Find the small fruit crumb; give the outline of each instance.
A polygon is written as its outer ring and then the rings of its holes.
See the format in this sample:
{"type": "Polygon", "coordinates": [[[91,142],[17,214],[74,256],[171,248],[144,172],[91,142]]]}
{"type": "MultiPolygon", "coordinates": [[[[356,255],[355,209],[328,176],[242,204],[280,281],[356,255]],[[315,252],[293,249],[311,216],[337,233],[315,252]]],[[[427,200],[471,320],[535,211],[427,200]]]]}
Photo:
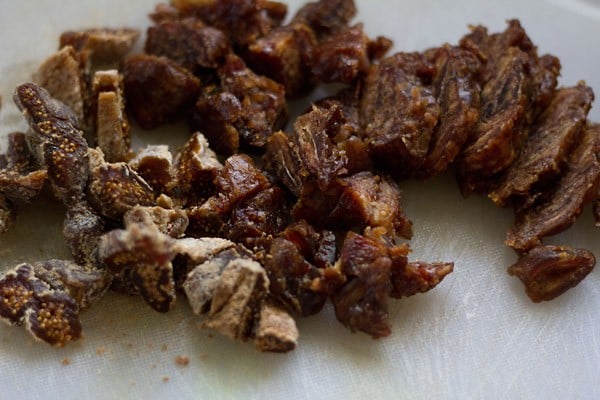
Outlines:
{"type": "Polygon", "coordinates": [[[170,378],[168,376],[164,376],[162,379],[163,382],[165,383],[169,382],[170,378]]]}
{"type": "Polygon", "coordinates": [[[96,350],[96,354],[99,355],[104,355],[106,352],[106,348],[102,346],[103,347],[98,347],[96,350]]]}
{"type": "Polygon", "coordinates": [[[190,359],[189,361],[189,357],[180,355],[181,356],[177,356],[175,359],[176,364],[180,366],[185,366],[189,365],[190,359]]]}
{"type": "Polygon", "coordinates": [[[163,352],[167,351],[168,347],[167,344],[163,344],[161,347],[161,351],[163,351],[163,352]]]}
{"type": "Polygon", "coordinates": [[[68,358],[64,358],[61,362],[61,363],[63,366],[67,366],[71,364],[71,360],[68,358]]]}

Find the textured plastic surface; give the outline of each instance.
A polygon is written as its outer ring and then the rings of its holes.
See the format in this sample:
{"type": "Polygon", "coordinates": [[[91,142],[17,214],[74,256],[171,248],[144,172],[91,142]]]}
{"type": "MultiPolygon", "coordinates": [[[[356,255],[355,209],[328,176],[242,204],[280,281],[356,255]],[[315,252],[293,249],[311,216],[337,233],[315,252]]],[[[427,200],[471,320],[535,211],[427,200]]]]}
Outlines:
{"type": "MultiPolygon", "coordinates": [[[[153,312],[138,299],[111,294],[83,315],[84,339],[58,350],[32,341],[24,330],[0,326],[0,399],[58,399],[195,398],[294,399],[298,398],[383,399],[504,398],[509,399],[600,398],[600,271],[595,271],[576,288],[552,302],[534,305],[528,300],[519,281],[506,275],[506,267],[515,261],[515,254],[503,245],[504,234],[513,219],[510,211],[495,208],[488,199],[477,197],[462,199],[451,175],[423,183],[403,183],[405,209],[415,223],[412,258],[456,261],[455,272],[431,293],[392,303],[393,334],[376,342],[364,335],[349,333],[336,322],[330,309],[315,317],[298,321],[301,334],[299,349],[287,355],[258,354],[251,344],[234,343],[199,330],[183,298],[168,316],[153,312]],[[177,355],[189,356],[190,362],[186,368],[175,363],[177,355]]],[[[495,31],[503,28],[505,19],[519,18],[542,53],[558,54],[563,64],[561,85],[571,85],[583,78],[600,93],[600,4],[597,0],[515,1],[407,1],[357,0],[361,19],[371,35],[384,34],[394,38],[397,50],[420,50],[446,42],[455,43],[467,30],[467,24],[483,23],[495,31]]],[[[0,135],[24,126],[10,98],[16,84],[28,80],[36,65],[56,48],[61,30],[104,25],[145,27],[154,1],[0,0],[0,93],[4,99],[0,119],[0,135]]],[[[22,211],[15,231],[0,238],[0,270],[23,260],[31,261],[67,255],[60,233],[63,211],[59,205],[36,202],[22,211]]],[[[600,233],[594,225],[588,208],[575,227],[550,242],[587,247],[600,256],[600,233]]],[[[144,141],[160,142],[162,133],[174,130],[168,127],[160,132],[141,135],[144,141]]],[[[590,118],[600,121],[600,106],[593,108],[590,118]]],[[[181,127],[182,135],[170,141],[179,145],[185,136],[185,128],[181,127]]],[[[292,12],[300,1],[290,1],[292,12]]]]}

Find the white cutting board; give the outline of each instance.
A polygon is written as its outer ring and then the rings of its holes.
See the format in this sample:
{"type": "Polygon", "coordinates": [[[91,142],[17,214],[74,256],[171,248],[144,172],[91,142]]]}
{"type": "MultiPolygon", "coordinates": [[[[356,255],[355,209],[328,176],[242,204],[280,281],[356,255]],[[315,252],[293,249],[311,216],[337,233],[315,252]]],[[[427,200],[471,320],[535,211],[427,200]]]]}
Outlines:
{"type": "MultiPolygon", "coordinates": [[[[504,271],[517,257],[503,245],[504,233],[512,221],[511,211],[498,209],[483,197],[461,198],[451,175],[428,182],[403,184],[405,209],[415,223],[414,258],[456,261],[455,272],[431,293],[391,303],[392,336],[375,342],[363,334],[351,334],[335,321],[330,308],[317,316],[299,321],[301,335],[299,349],[287,355],[258,354],[250,344],[235,343],[199,330],[184,300],[167,316],[152,312],[140,299],[110,294],[82,316],[85,338],[58,350],[32,341],[22,329],[0,326],[0,399],[164,399],[168,398],[253,399],[337,398],[344,399],[537,399],[600,399],[600,271],[595,271],[576,288],[552,302],[534,305],[527,298],[520,282],[504,271]],[[190,358],[189,366],[176,365],[175,358],[181,354],[190,358]]],[[[558,55],[563,65],[561,83],[569,86],[584,78],[600,94],[600,1],[596,0],[423,1],[358,0],[359,18],[371,35],[384,34],[394,39],[397,50],[420,50],[446,42],[455,43],[467,30],[467,24],[483,23],[495,31],[503,29],[506,18],[519,18],[540,50],[558,55]]],[[[146,15],[153,7],[154,0],[41,1],[0,0],[0,91],[4,105],[0,118],[0,135],[25,127],[10,99],[15,85],[28,80],[36,65],[56,48],[61,30],[97,26],[148,26],[146,15]]],[[[67,256],[60,232],[63,210],[59,206],[38,201],[21,211],[17,229],[0,239],[0,270],[20,262],[67,256]]],[[[593,225],[589,208],[575,227],[551,242],[587,247],[600,257],[600,233],[593,225]]],[[[150,142],[163,142],[160,132],[146,135],[150,142]]],[[[178,144],[185,138],[185,127],[179,125],[180,134],[171,142],[178,144]]],[[[595,107],[589,117],[600,122],[600,107],[595,107]]],[[[301,2],[289,1],[293,12],[301,2]]]]}

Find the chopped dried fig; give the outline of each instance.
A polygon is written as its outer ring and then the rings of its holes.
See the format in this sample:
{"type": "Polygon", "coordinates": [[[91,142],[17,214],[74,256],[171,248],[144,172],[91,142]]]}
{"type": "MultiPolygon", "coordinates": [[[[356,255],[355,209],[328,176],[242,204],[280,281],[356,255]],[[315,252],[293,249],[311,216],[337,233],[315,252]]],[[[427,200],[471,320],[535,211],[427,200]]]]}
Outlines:
{"type": "Polygon", "coordinates": [[[288,352],[296,348],[299,334],[294,319],[284,310],[265,301],[261,307],[258,325],[254,339],[256,348],[260,351],[275,352],[288,352]]]}
{"type": "Polygon", "coordinates": [[[73,205],[67,210],[67,214],[63,224],[63,234],[75,261],[82,265],[98,265],[99,261],[97,257],[97,252],[100,236],[106,232],[106,223],[104,219],[95,213],[87,203],[80,202],[73,205]]]}
{"type": "Polygon", "coordinates": [[[135,206],[127,211],[123,217],[123,220],[126,226],[137,223],[145,225],[155,225],[161,233],[165,234],[173,238],[179,238],[183,237],[188,225],[188,219],[186,213],[180,209],[167,209],[158,206],[152,207],[135,206]]]}
{"type": "Polygon", "coordinates": [[[129,161],[129,166],[134,170],[156,191],[161,193],[166,191],[172,182],[174,177],[173,166],[173,157],[167,145],[148,145],[137,154],[133,159],[129,161]]]}
{"type": "Polygon", "coordinates": [[[46,167],[48,174],[48,178],[54,194],[66,204],[74,202],[81,198],[89,175],[88,147],[78,127],[78,120],[73,111],[59,101],[51,97],[46,90],[34,84],[28,83],[17,87],[14,97],[15,102],[26,118],[33,132],[28,137],[30,147],[40,164],[46,167]]]}
{"type": "Polygon", "coordinates": [[[117,220],[121,218],[128,210],[137,205],[146,206],[151,206],[155,204],[156,198],[153,190],[144,179],[142,179],[127,163],[103,163],[92,169],[90,176],[90,181],[87,192],[90,204],[103,216],[108,218],[117,220]]]}
{"type": "Polygon", "coordinates": [[[113,29],[109,28],[97,28],[78,31],[67,31],[62,34],[60,38],[60,47],[71,46],[78,52],[86,54],[91,64],[94,69],[106,69],[118,67],[127,54],[131,51],[140,34],[139,30],[128,28],[113,29]]]}
{"type": "Polygon", "coordinates": [[[93,96],[93,100],[95,107],[95,128],[97,143],[105,155],[107,161],[112,162],[127,161],[131,156],[131,146],[130,127],[129,122],[125,113],[125,107],[123,89],[123,77],[119,74],[117,70],[108,70],[106,71],[99,71],[95,73],[92,85],[93,96]]]}
{"type": "Polygon", "coordinates": [[[228,263],[221,273],[215,289],[207,319],[203,325],[233,339],[240,339],[245,340],[252,337],[255,322],[260,312],[260,306],[268,292],[269,280],[264,269],[257,262],[246,259],[234,259],[228,263]]]}

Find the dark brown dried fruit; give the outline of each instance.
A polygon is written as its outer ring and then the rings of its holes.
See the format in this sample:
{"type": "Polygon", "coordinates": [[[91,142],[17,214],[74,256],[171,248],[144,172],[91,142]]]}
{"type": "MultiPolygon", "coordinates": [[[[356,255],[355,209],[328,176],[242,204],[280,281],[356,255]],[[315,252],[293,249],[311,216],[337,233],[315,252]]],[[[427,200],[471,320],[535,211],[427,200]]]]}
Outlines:
{"type": "Polygon", "coordinates": [[[101,68],[105,69],[118,67],[121,62],[124,58],[132,49],[140,34],[139,30],[127,28],[116,29],[104,28],[97,28],[78,31],[68,31],[63,33],[60,38],[60,47],[71,46],[79,53],[84,53],[92,65],[96,70],[101,68]]]}
{"type": "Polygon", "coordinates": [[[369,334],[374,338],[380,338],[390,335],[391,329],[388,320],[388,294],[391,288],[390,279],[392,260],[382,251],[381,246],[371,239],[349,231],[343,245],[338,263],[341,271],[349,280],[343,287],[332,296],[332,300],[337,319],[353,332],[358,330],[369,334]]]}
{"type": "Polygon", "coordinates": [[[530,90],[531,82],[528,75],[529,61],[528,55],[515,47],[508,49],[506,53],[499,61],[499,68],[494,77],[486,83],[481,92],[481,115],[469,145],[464,149],[460,166],[461,184],[465,193],[483,189],[481,182],[505,170],[516,158],[519,147],[526,136],[526,114],[530,100],[530,90]]]}
{"type": "Polygon", "coordinates": [[[521,256],[517,262],[508,268],[509,275],[518,277],[525,286],[527,295],[534,302],[548,301],[553,299],[579,284],[592,270],[596,263],[596,259],[590,251],[583,249],[576,249],[564,246],[538,246],[521,256]]]}
{"type": "Polygon", "coordinates": [[[303,220],[288,227],[281,236],[273,240],[269,252],[265,258],[264,266],[269,276],[271,294],[275,300],[297,315],[307,316],[318,313],[323,307],[328,295],[343,283],[344,279],[333,267],[336,250],[335,237],[332,232],[326,231],[318,232],[303,220]]]}
{"type": "Polygon", "coordinates": [[[321,39],[340,31],[346,27],[349,22],[356,14],[357,10],[353,0],[318,0],[306,4],[300,8],[294,17],[293,21],[305,23],[311,27],[321,39]]]}
{"type": "Polygon", "coordinates": [[[103,163],[93,168],[90,175],[90,181],[87,192],[89,202],[101,215],[111,219],[119,220],[128,210],[137,205],[146,206],[151,206],[155,204],[156,198],[153,190],[144,179],[139,176],[127,163],[103,163]]]}
{"type": "Polygon", "coordinates": [[[479,118],[479,95],[480,89],[476,80],[480,67],[478,60],[469,52],[458,48],[442,47],[434,51],[434,62],[437,72],[433,82],[437,98],[440,105],[440,118],[438,124],[432,133],[427,159],[419,175],[428,177],[436,175],[446,170],[458,155],[471,135],[474,127],[479,118]]]}
{"type": "Polygon", "coordinates": [[[439,262],[435,263],[419,262],[408,262],[404,268],[393,269],[391,275],[391,280],[392,288],[390,293],[390,297],[398,299],[414,295],[418,293],[424,293],[432,289],[440,283],[447,275],[453,271],[454,263],[445,263],[439,262]]]}
{"type": "Polygon", "coordinates": [[[364,129],[364,134],[372,152],[372,158],[394,176],[400,177],[413,175],[426,160],[432,133],[439,119],[440,109],[431,87],[427,84],[432,78],[434,69],[420,53],[398,53],[372,66],[366,79],[360,107],[361,122],[364,129]]]}
{"type": "Polygon", "coordinates": [[[171,120],[180,114],[187,112],[200,92],[200,81],[187,70],[165,57],[159,57],[143,54],[128,57],[124,62],[123,68],[125,92],[127,100],[127,106],[140,126],[145,129],[151,129],[171,120]]]}
{"type": "Polygon", "coordinates": [[[323,82],[330,82],[351,83],[360,76],[364,75],[368,72],[371,62],[368,51],[369,40],[363,31],[363,24],[359,24],[343,30],[329,37],[318,45],[314,53],[312,65],[312,73],[319,80],[323,82]]]}
{"type": "Polygon", "coordinates": [[[382,226],[389,237],[401,236],[408,239],[412,238],[412,223],[405,214],[400,204],[400,191],[397,185],[391,180],[374,175],[370,172],[362,172],[349,177],[340,179],[336,182],[342,194],[335,203],[335,207],[329,215],[329,222],[337,227],[341,225],[361,231],[368,226],[373,228],[382,226]]]}
{"type": "Polygon", "coordinates": [[[216,68],[223,63],[225,57],[231,50],[228,39],[222,31],[206,25],[197,18],[186,18],[179,20],[173,20],[161,22],[157,25],[148,28],[145,49],[146,53],[169,58],[190,71],[195,72],[202,68],[216,68]]]}
{"type": "Polygon", "coordinates": [[[287,11],[285,4],[273,1],[257,0],[210,0],[206,1],[180,0],[172,0],[171,4],[184,15],[190,15],[198,17],[208,24],[225,32],[234,45],[243,48],[270,32],[274,27],[279,25],[285,16],[287,11]]]}
{"type": "MultiPolygon", "coordinates": [[[[594,217],[596,222],[596,226],[599,227],[600,227],[600,193],[598,197],[594,202],[593,209],[594,217]]],[[[0,233],[2,231],[1,227],[0,229],[0,233]]]]}
{"type": "Polygon", "coordinates": [[[315,181],[321,190],[325,191],[336,178],[344,175],[347,171],[345,167],[347,160],[344,153],[338,149],[332,139],[339,133],[340,123],[345,121],[340,107],[325,108],[313,106],[312,110],[298,117],[294,125],[294,134],[289,138],[283,133],[277,133],[272,136],[267,146],[266,160],[267,168],[274,172],[281,181],[297,196],[301,194],[303,185],[309,181],[315,181]]]}
{"type": "Polygon", "coordinates": [[[70,206],[63,224],[63,234],[75,261],[82,265],[90,265],[97,266],[99,263],[97,256],[98,243],[101,235],[105,234],[106,228],[106,222],[90,208],[86,202],[81,202],[70,206]]]}
{"type": "Polygon", "coordinates": [[[538,118],[514,163],[509,168],[499,185],[489,196],[497,205],[503,206],[513,204],[515,200],[519,203],[531,204],[537,196],[535,191],[553,179],[559,174],[565,163],[569,152],[577,141],[586,122],[587,115],[594,97],[592,90],[581,82],[577,87],[561,89],[555,92],[552,102],[538,118]]]}
{"type": "Polygon", "coordinates": [[[0,234],[6,233],[13,226],[15,218],[16,218],[15,213],[14,207],[0,194],[0,234]]]}
{"type": "Polygon", "coordinates": [[[125,274],[126,278],[138,289],[140,294],[149,306],[159,312],[168,312],[174,303],[176,297],[172,261],[176,254],[175,247],[175,240],[159,231],[155,224],[149,224],[131,223],[126,230],[112,230],[101,237],[98,250],[100,260],[112,271],[116,274],[125,274]]]}
{"type": "Polygon", "coordinates": [[[237,205],[231,214],[228,222],[225,227],[225,232],[227,232],[227,238],[237,243],[240,243],[251,249],[256,250],[263,248],[267,248],[272,237],[283,230],[288,222],[289,210],[283,190],[278,187],[273,187],[260,192],[253,197],[237,205]]]}
{"type": "Polygon", "coordinates": [[[315,83],[311,71],[311,67],[314,52],[318,42],[313,30],[307,24],[295,22],[288,25],[276,28],[264,37],[251,44],[246,52],[245,57],[252,68],[258,72],[282,84],[285,88],[285,94],[289,97],[296,97],[308,92],[313,88],[315,83]]]}
{"type": "Polygon", "coordinates": [[[174,178],[173,165],[173,157],[167,145],[148,145],[143,149],[129,162],[129,166],[139,174],[157,193],[164,193],[172,183],[174,178]]]}
{"type": "Polygon", "coordinates": [[[541,202],[530,207],[517,212],[516,221],[507,234],[506,244],[518,251],[525,251],[539,245],[543,237],[561,232],[571,226],[582,212],[584,207],[593,201],[597,195],[600,184],[600,162],[597,151],[600,140],[600,124],[587,125],[582,134],[580,141],[577,147],[570,156],[563,175],[550,190],[541,202]]]}
{"type": "Polygon", "coordinates": [[[82,197],[89,173],[88,147],[78,127],[78,120],[73,111],[57,100],[51,97],[46,90],[34,84],[28,83],[17,87],[14,97],[15,102],[26,118],[33,132],[28,137],[30,147],[38,160],[48,170],[48,178],[55,196],[67,204],[75,202],[82,197]]]}
{"type": "Polygon", "coordinates": [[[287,108],[283,86],[266,77],[258,75],[247,68],[243,60],[236,56],[229,55],[224,65],[218,70],[222,92],[213,94],[209,93],[198,100],[192,122],[193,128],[202,131],[216,150],[227,155],[237,152],[240,143],[256,147],[264,147],[268,139],[273,132],[283,127],[287,119],[287,108]]]}
{"type": "Polygon", "coordinates": [[[175,163],[176,182],[170,190],[174,193],[176,197],[187,199],[187,203],[195,203],[214,194],[215,190],[215,186],[214,182],[216,178],[223,169],[223,166],[217,158],[216,154],[211,149],[206,139],[202,134],[197,132],[192,135],[192,136],[178,154],[175,163]]]}

